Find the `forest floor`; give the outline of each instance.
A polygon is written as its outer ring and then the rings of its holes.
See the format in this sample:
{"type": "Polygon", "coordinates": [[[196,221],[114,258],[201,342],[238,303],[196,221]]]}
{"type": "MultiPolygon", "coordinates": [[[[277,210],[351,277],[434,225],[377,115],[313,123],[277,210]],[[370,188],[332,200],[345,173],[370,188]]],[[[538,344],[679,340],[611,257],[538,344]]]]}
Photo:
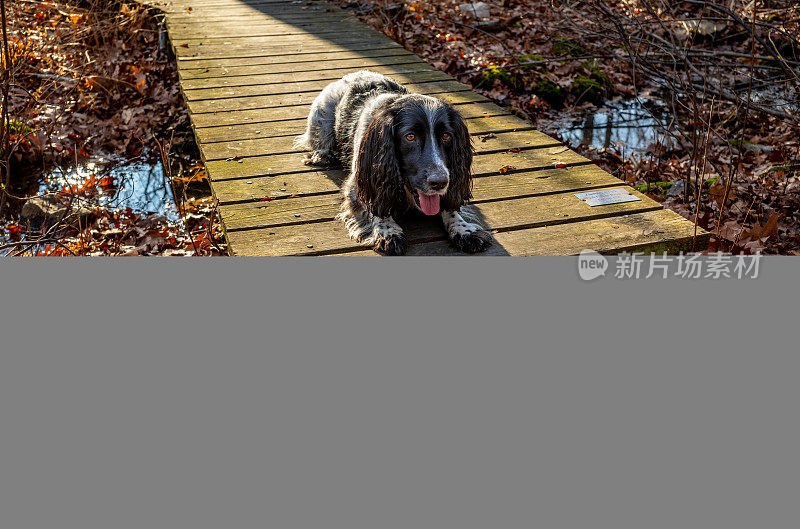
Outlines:
{"type": "Polygon", "coordinates": [[[174,58],[168,56],[166,35],[160,33],[155,12],[132,2],[7,1],[10,58],[8,142],[1,158],[10,166],[10,181],[4,182],[7,195],[0,212],[0,255],[222,255],[228,253],[180,90],[174,58]]]}
{"type": "Polygon", "coordinates": [[[709,250],[742,253],[800,254],[800,35],[800,7],[789,1],[765,2],[776,7],[753,10],[753,2],[656,2],[652,1],[562,2],[555,0],[506,0],[471,6],[457,0],[352,2],[337,0],[340,6],[436,66],[581,152],[606,170],[714,234],[709,250]]]}

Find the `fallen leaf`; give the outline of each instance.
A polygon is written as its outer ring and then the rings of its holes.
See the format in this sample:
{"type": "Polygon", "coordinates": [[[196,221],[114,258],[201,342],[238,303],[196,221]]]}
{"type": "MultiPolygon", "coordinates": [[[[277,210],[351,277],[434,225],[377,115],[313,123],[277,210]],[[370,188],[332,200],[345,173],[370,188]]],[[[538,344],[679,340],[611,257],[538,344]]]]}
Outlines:
{"type": "MultiPolygon", "coordinates": [[[[712,199],[720,208],[724,207],[722,203],[725,198],[725,194],[726,184],[716,183],[709,186],[709,195],[712,199]]],[[[729,205],[734,202],[735,197],[732,188],[728,194],[727,203],[724,205],[729,205]]]]}
{"type": "Polygon", "coordinates": [[[96,185],[105,191],[116,186],[115,177],[104,177],[97,180],[96,185]]]}
{"type": "Polygon", "coordinates": [[[777,224],[780,217],[780,213],[775,211],[767,220],[763,226],[757,223],[750,229],[742,232],[741,240],[750,240],[755,241],[760,240],[764,241],[771,238],[776,239],[778,238],[778,228],[777,224]]]}

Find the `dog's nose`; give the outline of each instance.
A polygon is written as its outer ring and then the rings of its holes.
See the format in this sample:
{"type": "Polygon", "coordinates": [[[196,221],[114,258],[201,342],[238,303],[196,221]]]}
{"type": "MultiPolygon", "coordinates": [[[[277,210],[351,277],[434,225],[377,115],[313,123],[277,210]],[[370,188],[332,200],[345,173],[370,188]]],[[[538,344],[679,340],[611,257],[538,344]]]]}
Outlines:
{"type": "Polygon", "coordinates": [[[447,177],[442,175],[443,176],[432,176],[428,177],[427,182],[429,186],[432,190],[438,191],[443,189],[447,186],[449,181],[447,177]]]}

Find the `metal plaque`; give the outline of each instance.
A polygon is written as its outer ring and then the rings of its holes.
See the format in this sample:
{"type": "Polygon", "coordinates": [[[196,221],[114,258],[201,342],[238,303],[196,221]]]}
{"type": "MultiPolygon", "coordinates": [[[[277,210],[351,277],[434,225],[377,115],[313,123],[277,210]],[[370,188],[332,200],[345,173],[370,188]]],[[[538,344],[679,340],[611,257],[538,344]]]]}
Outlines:
{"type": "Polygon", "coordinates": [[[592,207],[604,205],[609,205],[637,201],[642,199],[632,194],[625,188],[614,188],[612,189],[605,189],[594,191],[578,193],[575,194],[576,197],[592,207]]]}

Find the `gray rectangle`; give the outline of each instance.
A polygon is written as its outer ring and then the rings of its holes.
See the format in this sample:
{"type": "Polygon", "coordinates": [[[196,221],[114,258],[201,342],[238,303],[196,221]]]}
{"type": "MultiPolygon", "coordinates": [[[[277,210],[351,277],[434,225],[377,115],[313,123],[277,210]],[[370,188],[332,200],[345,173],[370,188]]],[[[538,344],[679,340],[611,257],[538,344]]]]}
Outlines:
{"type": "Polygon", "coordinates": [[[642,199],[632,194],[625,188],[614,188],[612,189],[604,189],[595,191],[576,193],[575,196],[592,207],[604,205],[609,205],[637,201],[642,199]]]}

